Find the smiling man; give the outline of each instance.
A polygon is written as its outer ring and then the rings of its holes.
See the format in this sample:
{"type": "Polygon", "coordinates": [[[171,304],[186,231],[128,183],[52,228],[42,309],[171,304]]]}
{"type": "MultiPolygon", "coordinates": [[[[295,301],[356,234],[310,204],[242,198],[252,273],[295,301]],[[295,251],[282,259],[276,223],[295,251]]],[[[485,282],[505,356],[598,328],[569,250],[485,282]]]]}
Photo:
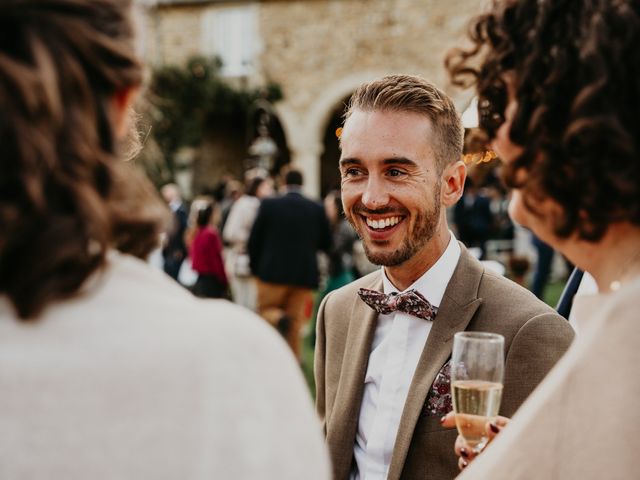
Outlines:
{"type": "Polygon", "coordinates": [[[508,280],[485,270],[450,233],[445,212],[461,198],[467,169],[461,160],[463,129],[451,99],[422,78],[395,74],[363,85],[352,95],[341,137],[341,158],[342,198],[346,216],[361,237],[369,260],[383,268],[327,295],[318,313],[315,367],[318,413],[323,421],[336,479],[451,479],[457,474],[457,459],[450,449],[457,432],[442,428],[439,419],[451,409],[448,362],[455,332],[465,330],[497,332],[505,336],[505,375],[501,415],[510,416],[566,350],[574,335],[568,323],[527,291],[508,280]]]}

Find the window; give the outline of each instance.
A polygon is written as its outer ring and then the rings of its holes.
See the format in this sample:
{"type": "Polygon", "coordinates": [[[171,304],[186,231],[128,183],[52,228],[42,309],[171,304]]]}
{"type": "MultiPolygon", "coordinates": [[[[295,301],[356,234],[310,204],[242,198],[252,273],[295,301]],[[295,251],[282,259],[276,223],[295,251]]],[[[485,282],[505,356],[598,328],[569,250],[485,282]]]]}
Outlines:
{"type": "Polygon", "coordinates": [[[223,63],[221,75],[234,77],[251,75],[255,70],[258,51],[258,14],[257,5],[248,5],[240,7],[214,8],[205,12],[202,19],[202,52],[206,55],[219,57],[223,63]]]}

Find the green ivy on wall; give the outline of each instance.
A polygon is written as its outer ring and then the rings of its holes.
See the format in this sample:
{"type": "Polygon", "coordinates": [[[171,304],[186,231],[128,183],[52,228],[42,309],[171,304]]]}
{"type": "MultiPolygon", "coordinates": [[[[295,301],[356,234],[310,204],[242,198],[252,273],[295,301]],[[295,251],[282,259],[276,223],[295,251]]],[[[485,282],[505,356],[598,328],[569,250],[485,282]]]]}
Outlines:
{"type": "Polygon", "coordinates": [[[216,58],[192,57],[184,67],[172,66],[162,66],[153,71],[143,110],[143,130],[148,130],[148,134],[163,156],[162,166],[155,159],[155,168],[143,159],[148,171],[150,166],[155,171],[148,172],[157,184],[173,179],[177,166],[175,155],[183,147],[198,147],[202,142],[205,132],[219,125],[232,126],[242,132],[250,131],[251,114],[254,103],[259,97],[274,103],[283,97],[279,85],[270,84],[262,88],[252,89],[238,88],[231,85],[220,77],[221,62],[216,58]]]}

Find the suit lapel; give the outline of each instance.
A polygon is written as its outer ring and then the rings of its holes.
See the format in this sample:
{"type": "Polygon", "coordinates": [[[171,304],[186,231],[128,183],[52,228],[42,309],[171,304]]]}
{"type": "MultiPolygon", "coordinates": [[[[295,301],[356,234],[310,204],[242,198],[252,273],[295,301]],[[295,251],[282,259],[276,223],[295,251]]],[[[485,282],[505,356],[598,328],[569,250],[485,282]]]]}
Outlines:
{"type": "Polygon", "coordinates": [[[388,475],[388,479],[395,480],[400,478],[416,424],[421,413],[430,388],[438,372],[451,355],[453,335],[457,332],[465,329],[483,300],[477,297],[478,286],[483,272],[481,264],[473,259],[461,243],[461,255],[453,275],[445,291],[442,302],[420,358],[410,387],[398,430],[388,475]]]}
{"type": "MultiPolygon", "coordinates": [[[[336,394],[331,422],[332,426],[328,433],[328,443],[341,455],[334,455],[336,478],[347,478],[351,469],[351,463],[364,387],[365,377],[372,343],[377,323],[377,313],[360,300],[356,293],[351,310],[346,312],[350,319],[340,376],[339,384],[336,394]],[[341,463],[335,460],[342,459],[341,463]]],[[[370,284],[363,287],[382,291],[382,279],[381,275],[373,280],[370,284]]]]}

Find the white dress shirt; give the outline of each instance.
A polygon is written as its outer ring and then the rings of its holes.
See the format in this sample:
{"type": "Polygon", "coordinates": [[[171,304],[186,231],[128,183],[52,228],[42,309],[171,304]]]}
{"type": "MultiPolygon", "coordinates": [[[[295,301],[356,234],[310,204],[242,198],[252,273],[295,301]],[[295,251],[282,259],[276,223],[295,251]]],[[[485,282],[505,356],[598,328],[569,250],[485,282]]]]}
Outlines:
{"type": "Polygon", "coordinates": [[[182,201],[178,200],[171,200],[173,201],[169,202],[169,206],[170,210],[174,213],[178,211],[181,206],[183,205],[182,201]]]}
{"type": "MultiPolygon", "coordinates": [[[[356,464],[351,476],[352,480],[369,480],[386,479],[402,413],[413,376],[431,329],[432,323],[402,312],[394,312],[387,315],[379,315],[368,364],[356,438],[354,449],[356,464]]],[[[446,288],[452,276],[460,256],[460,247],[452,233],[448,246],[436,263],[406,290],[416,289],[434,306],[439,307],[446,288]]],[[[388,279],[382,268],[384,294],[399,292],[388,279]]]]}

